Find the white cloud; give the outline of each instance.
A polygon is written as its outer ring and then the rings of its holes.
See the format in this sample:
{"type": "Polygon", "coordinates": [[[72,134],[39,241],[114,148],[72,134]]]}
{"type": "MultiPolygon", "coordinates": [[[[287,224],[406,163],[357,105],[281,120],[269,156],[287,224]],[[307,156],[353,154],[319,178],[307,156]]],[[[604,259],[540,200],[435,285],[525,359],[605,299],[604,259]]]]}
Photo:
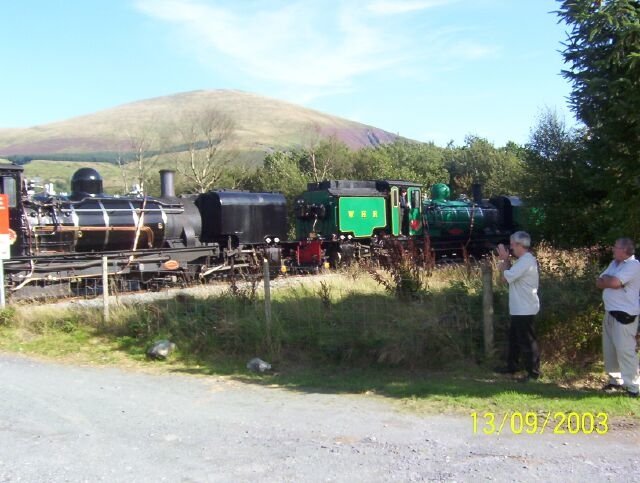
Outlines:
{"type": "Polygon", "coordinates": [[[452,3],[457,0],[378,0],[367,5],[367,9],[374,14],[385,15],[399,14],[418,11],[426,9],[440,6],[452,3]]]}
{"type": "Polygon", "coordinates": [[[458,59],[460,61],[471,61],[489,58],[490,57],[495,57],[499,52],[499,48],[495,46],[486,45],[482,43],[462,40],[457,42],[452,42],[446,49],[449,57],[458,59]]]}
{"type": "Polygon", "coordinates": [[[188,0],[139,0],[136,4],[138,9],[148,15],[176,25],[184,35],[188,36],[194,49],[198,51],[202,60],[213,61],[216,52],[223,54],[251,76],[289,84],[314,87],[345,87],[354,76],[384,68],[394,63],[394,59],[386,45],[382,41],[383,35],[372,27],[368,26],[356,12],[346,7],[338,9],[333,25],[315,25],[314,20],[319,13],[318,8],[309,2],[294,3],[281,8],[258,11],[248,16],[239,15],[228,9],[188,0]]]}
{"type": "MultiPolygon", "coordinates": [[[[384,70],[391,70],[399,76],[409,65],[428,70],[436,64],[447,63],[441,43],[449,38],[449,33],[419,32],[386,22],[381,14],[414,11],[450,3],[456,0],[399,0],[395,2],[384,0],[335,0],[320,2],[301,0],[294,2],[262,1],[248,2],[224,2],[220,0],[133,0],[138,11],[174,26],[173,34],[188,53],[196,57],[202,64],[219,71],[239,71],[249,79],[271,82],[287,91],[286,98],[303,103],[322,95],[347,92],[352,89],[356,77],[384,70]]],[[[483,45],[469,42],[454,50],[458,52],[464,51],[467,59],[473,59],[483,56],[483,45]]]]}

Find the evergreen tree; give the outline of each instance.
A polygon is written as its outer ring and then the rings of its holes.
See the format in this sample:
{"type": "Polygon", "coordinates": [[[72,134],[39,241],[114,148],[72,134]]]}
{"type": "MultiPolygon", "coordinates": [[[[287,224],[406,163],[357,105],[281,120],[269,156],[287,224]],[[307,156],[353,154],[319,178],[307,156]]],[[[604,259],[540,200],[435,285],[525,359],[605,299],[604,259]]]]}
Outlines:
{"type": "Polygon", "coordinates": [[[563,121],[552,111],[547,111],[541,114],[537,126],[532,130],[530,139],[524,150],[525,172],[520,192],[531,209],[531,218],[528,229],[534,232],[535,238],[542,238],[561,246],[580,246],[592,244],[603,231],[604,221],[601,216],[596,216],[606,193],[592,185],[593,173],[585,147],[584,131],[580,129],[568,129],[563,121]]]}
{"type": "Polygon", "coordinates": [[[562,73],[572,84],[570,103],[576,115],[586,126],[588,157],[592,170],[592,185],[605,191],[607,195],[600,205],[598,219],[610,221],[608,233],[602,237],[609,240],[624,234],[640,239],[640,97],[640,2],[636,0],[563,0],[558,14],[570,29],[563,54],[569,68],[562,73]]]}

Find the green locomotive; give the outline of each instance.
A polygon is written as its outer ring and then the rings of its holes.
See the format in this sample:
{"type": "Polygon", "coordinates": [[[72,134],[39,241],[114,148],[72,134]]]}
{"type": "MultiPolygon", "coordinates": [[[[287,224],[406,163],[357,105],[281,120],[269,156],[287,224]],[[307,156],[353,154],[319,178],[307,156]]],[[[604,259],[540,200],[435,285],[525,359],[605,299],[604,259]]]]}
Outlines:
{"type": "Polygon", "coordinates": [[[409,232],[403,234],[415,236],[422,233],[421,215],[422,211],[421,200],[421,188],[419,184],[402,181],[325,181],[308,185],[308,189],[296,201],[295,209],[296,219],[296,231],[298,239],[313,238],[318,235],[326,239],[335,239],[341,236],[345,238],[365,239],[384,233],[396,236],[402,235],[402,216],[408,214],[409,232]],[[401,190],[407,192],[408,213],[403,213],[401,205],[401,190]]]}
{"type": "Polygon", "coordinates": [[[518,229],[519,199],[515,197],[500,196],[487,200],[483,200],[478,186],[474,186],[474,199],[449,200],[449,186],[440,183],[433,186],[429,197],[423,197],[421,184],[396,180],[361,181],[345,180],[335,180],[309,184],[307,190],[295,201],[296,239],[303,241],[298,251],[298,263],[303,264],[334,258],[340,254],[361,254],[370,250],[373,242],[391,238],[401,240],[414,239],[422,241],[428,236],[431,247],[440,254],[466,253],[479,254],[495,247],[497,243],[507,242],[511,233],[518,229]]]}

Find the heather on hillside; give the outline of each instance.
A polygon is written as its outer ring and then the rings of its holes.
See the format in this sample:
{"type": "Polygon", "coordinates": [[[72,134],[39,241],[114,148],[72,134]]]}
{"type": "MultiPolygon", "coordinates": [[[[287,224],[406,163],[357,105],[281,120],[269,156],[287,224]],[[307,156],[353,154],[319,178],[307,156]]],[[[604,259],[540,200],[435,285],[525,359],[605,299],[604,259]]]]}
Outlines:
{"type": "Polygon", "coordinates": [[[175,151],[185,144],[180,132],[184,125],[176,128],[176,124],[195,114],[205,114],[209,111],[214,110],[231,119],[237,127],[236,131],[239,150],[263,153],[270,150],[287,148],[305,144],[312,133],[316,133],[322,138],[333,136],[353,149],[393,142],[398,136],[380,129],[285,102],[250,93],[232,90],[201,90],[143,100],[54,123],[24,129],[0,129],[0,157],[16,156],[23,160],[41,159],[71,160],[76,159],[104,161],[107,154],[131,153],[130,145],[131,135],[138,137],[142,134],[154,138],[154,145],[148,148],[152,151],[175,151]]]}

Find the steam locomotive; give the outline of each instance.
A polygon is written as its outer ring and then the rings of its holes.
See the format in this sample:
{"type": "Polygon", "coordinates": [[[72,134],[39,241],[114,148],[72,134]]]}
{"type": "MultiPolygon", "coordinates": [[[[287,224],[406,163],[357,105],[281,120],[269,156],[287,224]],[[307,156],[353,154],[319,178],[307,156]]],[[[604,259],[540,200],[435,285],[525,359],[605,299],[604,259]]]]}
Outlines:
{"type": "Polygon", "coordinates": [[[0,191],[8,197],[12,245],[11,259],[4,262],[5,284],[11,292],[39,295],[44,288],[66,290],[68,285],[51,283],[62,281],[74,284],[99,278],[105,269],[109,275],[147,289],[178,283],[188,283],[246,267],[257,267],[265,258],[274,267],[286,270],[337,264],[340,260],[373,255],[389,241],[429,240],[429,248],[443,254],[463,250],[482,253],[507,239],[518,226],[520,202],[517,198],[504,196],[483,200],[479,190],[474,190],[474,200],[449,200],[448,186],[441,184],[433,185],[430,197],[423,197],[421,185],[405,181],[326,181],[311,184],[294,202],[296,237],[287,241],[287,204],[283,194],[222,190],[195,195],[175,195],[173,170],[160,171],[161,196],[157,197],[138,195],[108,195],[103,192],[103,180],[93,168],[80,168],[71,178],[71,194],[65,196],[29,191],[24,181],[23,167],[15,165],[0,165],[0,191]],[[109,263],[104,268],[104,255],[109,263]]]}
{"type": "Polygon", "coordinates": [[[264,252],[273,252],[271,245],[285,239],[287,230],[285,197],[278,193],[255,193],[220,190],[198,195],[175,196],[173,171],[161,170],[161,196],[157,198],[137,195],[125,196],[104,195],[102,179],[96,169],[82,168],[73,173],[70,196],[60,196],[44,193],[29,193],[23,179],[23,167],[14,165],[0,165],[0,191],[8,197],[11,238],[11,259],[4,262],[6,277],[5,284],[13,291],[40,293],[44,286],[66,289],[64,285],[47,283],[55,281],[79,281],[98,278],[102,273],[103,255],[108,259],[107,274],[137,281],[140,288],[151,288],[170,283],[187,282],[205,278],[215,273],[256,263],[260,255],[255,247],[262,247],[264,252]]]}
{"type": "Polygon", "coordinates": [[[303,262],[308,263],[326,257],[335,263],[339,260],[369,255],[387,239],[429,241],[428,246],[439,256],[472,255],[479,256],[495,248],[498,243],[508,243],[509,235],[521,227],[522,203],[516,196],[496,196],[488,200],[482,198],[481,187],[477,184],[473,186],[474,200],[450,200],[450,191],[446,184],[439,183],[432,186],[430,198],[423,197],[421,185],[405,181],[380,180],[376,181],[327,181],[309,184],[307,190],[296,201],[296,239],[310,241],[305,243],[303,262]]]}

